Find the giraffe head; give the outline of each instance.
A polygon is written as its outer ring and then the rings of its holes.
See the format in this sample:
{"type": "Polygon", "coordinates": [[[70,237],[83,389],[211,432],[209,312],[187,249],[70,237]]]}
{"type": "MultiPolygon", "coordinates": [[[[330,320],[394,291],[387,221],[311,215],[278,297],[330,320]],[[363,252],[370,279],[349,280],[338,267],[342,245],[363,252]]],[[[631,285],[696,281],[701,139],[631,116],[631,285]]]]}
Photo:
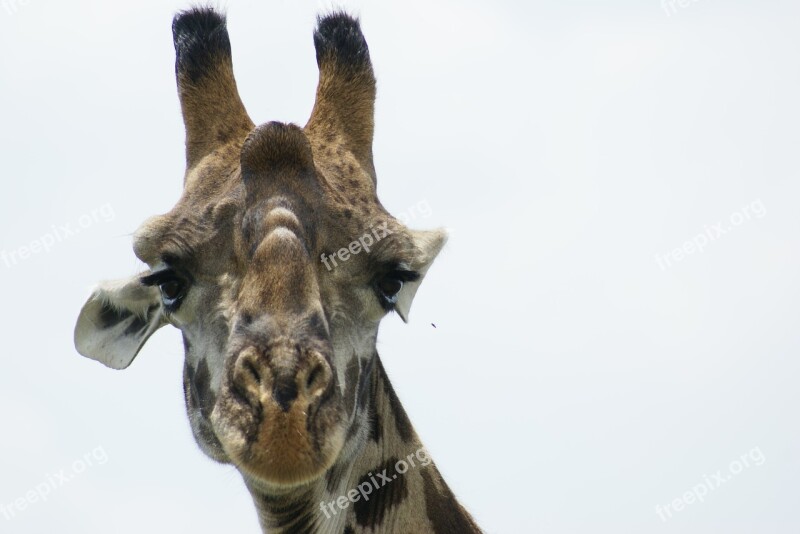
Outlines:
{"type": "Polygon", "coordinates": [[[251,484],[272,487],[291,487],[320,478],[346,451],[346,440],[362,431],[364,415],[359,408],[374,355],[379,321],[393,310],[405,320],[417,288],[446,239],[442,231],[411,231],[388,213],[377,200],[372,151],[375,82],[367,46],[356,20],[339,12],[320,18],[314,37],[320,75],[314,108],[306,127],[272,122],[255,127],[240,100],[233,75],[230,44],[223,16],[203,7],[179,14],[173,22],[178,89],[186,131],[186,170],[183,193],[171,211],[148,219],[134,234],[134,253],[149,268],[130,279],[99,284],[83,307],[74,332],[78,352],[118,370],[128,366],[153,332],[168,323],[182,331],[185,349],[184,391],[191,428],[200,447],[213,459],[234,464],[251,484]]]}

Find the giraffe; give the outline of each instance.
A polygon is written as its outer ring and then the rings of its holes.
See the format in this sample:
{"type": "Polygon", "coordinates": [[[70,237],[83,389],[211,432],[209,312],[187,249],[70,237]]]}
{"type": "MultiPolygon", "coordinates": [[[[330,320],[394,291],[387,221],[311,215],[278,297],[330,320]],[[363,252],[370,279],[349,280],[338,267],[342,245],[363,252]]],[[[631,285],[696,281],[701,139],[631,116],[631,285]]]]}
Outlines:
{"type": "Polygon", "coordinates": [[[75,345],[80,354],[116,369],[126,369],[154,331],[168,324],[181,330],[185,352],[183,379],[186,409],[192,433],[201,450],[213,460],[232,465],[242,474],[264,532],[325,533],[477,533],[481,530],[452,494],[421,442],[390,383],[375,347],[380,320],[393,311],[407,322],[411,303],[423,278],[446,241],[444,230],[412,231],[390,215],[378,201],[372,153],[375,81],[369,53],[358,20],[339,10],[318,18],[314,38],[319,75],[315,104],[306,126],[273,122],[254,126],[238,95],[225,16],[211,8],[199,7],[178,13],[173,20],[177,86],[186,132],[186,169],[183,192],[171,211],[147,219],[133,235],[133,251],[148,269],[124,280],[100,282],[83,306],[75,328],[75,345]]]}

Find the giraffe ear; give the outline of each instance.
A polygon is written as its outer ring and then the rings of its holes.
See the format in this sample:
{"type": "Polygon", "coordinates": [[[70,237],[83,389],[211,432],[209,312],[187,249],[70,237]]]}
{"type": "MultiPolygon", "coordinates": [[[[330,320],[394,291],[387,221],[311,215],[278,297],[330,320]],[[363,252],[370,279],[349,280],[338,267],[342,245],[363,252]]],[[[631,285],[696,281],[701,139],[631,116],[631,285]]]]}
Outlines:
{"type": "Polygon", "coordinates": [[[410,231],[411,235],[414,240],[416,249],[416,255],[410,263],[413,270],[419,273],[419,278],[412,282],[406,282],[400,292],[395,309],[402,319],[407,323],[412,302],[421,283],[433,262],[447,241],[447,234],[443,229],[429,231],[410,231]]]}
{"type": "Polygon", "coordinates": [[[159,289],[142,284],[138,275],[129,279],[101,282],[93,291],[81,310],[74,330],[74,343],[78,352],[85,357],[96,360],[113,369],[123,369],[129,366],[147,340],[155,331],[166,323],[161,306],[159,289]]]}

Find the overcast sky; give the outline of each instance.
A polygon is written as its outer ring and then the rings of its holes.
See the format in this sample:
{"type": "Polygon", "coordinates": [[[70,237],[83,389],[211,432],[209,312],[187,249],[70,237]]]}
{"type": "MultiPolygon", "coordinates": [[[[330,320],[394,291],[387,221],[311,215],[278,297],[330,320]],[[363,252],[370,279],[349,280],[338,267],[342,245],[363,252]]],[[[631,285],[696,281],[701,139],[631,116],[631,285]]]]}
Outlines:
{"type": "MultiPolygon", "coordinates": [[[[374,150],[381,201],[396,214],[427,205],[408,221],[413,228],[449,227],[453,235],[418,293],[408,326],[391,316],[382,324],[378,349],[413,423],[455,493],[488,533],[797,533],[799,453],[800,243],[800,127],[800,3],[789,1],[658,0],[444,1],[341,2],[360,15],[379,81],[374,150]]],[[[259,533],[253,506],[235,469],[211,463],[196,447],[186,419],[181,387],[182,347],[177,330],[159,330],[129,369],[118,373],[79,356],[71,345],[74,321],[93,283],[128,276],[142,268],[132,253],[130,235],[146,217],[169,210],[179,196],[184,165],[183,130],[173,76],[172,13],[188,4],[176,1],[3,0],[0,4],[0,268],[3,347],[0,381],[0,508],[0,533],[259,533]],[[28,492],[53,487],[43,500],[28,492]]],[[[277,120],[305,123],[311,109],[317,76],[311,33],[320,4],[301,1],[231,0],[227,3],[235,69],[242,97],[255,123],[277,120]]]]}

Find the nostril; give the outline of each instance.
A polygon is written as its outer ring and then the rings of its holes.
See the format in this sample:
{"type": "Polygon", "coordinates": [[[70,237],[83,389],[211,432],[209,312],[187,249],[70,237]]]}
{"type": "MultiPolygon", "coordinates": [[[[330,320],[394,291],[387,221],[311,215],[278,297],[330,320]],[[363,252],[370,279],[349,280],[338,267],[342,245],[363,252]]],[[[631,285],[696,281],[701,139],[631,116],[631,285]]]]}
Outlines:
{"type": "Polygon", "coordinates": [[[309,371],[305,384],[307,394],[311,396],[320,393],[326,389],[330,381],[331,375],[330,366],[321,357],[314,364],[309,371]]]}
{"type": "Polygon", "coordinates": [[[248,404],[255,406],[260,404],[263,390],[270,391],[272,387],[272,378],[268,369],[259,365],[259,356],[255,349],[250,347],[243,350],[239,355],[230,374],[231,392],[241,400],[246,399],[248,404]]]}
{"type": "Polygon", "coordinates": [[[243,362],[243,368],[257,384],[261,382],[261,376],[252,361],[251,362],[249,359],[243,362]]]}
{"type": "Polygon", "coordinates": [[[306,383],[306,390],[311,391],[314,383],[322,376],[323,370],[320,365],[316,365],[311,371],[308,376],[306,383]]]}
{"type": "Polygon", "coordinates": [[[257,399],[253,396],[249,390],[244,387],[238,382],[235,381],[231,383],[230,391],[233,397],[237,399],[240,403],[251,406],[255,407],[259,406],[258,405],[257,399]]]}

